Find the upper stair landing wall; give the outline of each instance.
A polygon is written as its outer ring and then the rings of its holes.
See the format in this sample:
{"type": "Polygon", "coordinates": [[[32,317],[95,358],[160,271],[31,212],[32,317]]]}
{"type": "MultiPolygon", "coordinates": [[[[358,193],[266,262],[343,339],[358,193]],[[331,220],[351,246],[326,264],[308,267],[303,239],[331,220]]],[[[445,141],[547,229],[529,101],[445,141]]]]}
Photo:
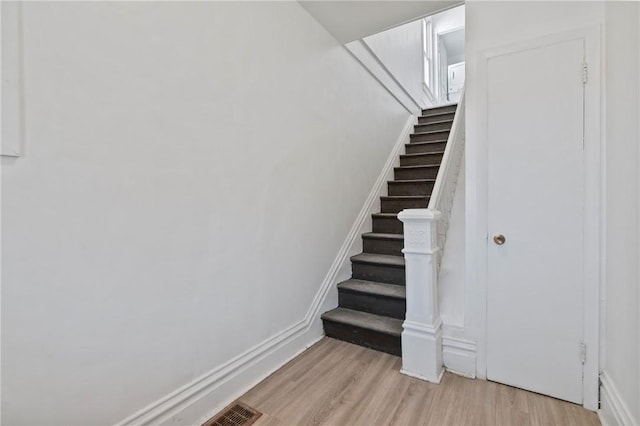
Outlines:
{"type": "Polygon", "coordinates": [[[383,85],[401,101],[409,111],[416,115],[420,115],[420,110],[451,102],[446,99],[446,65],[442,71],[438,66],[439,48],[435,35],[464,27],[464,5],[448,9],[442,12],[429,15],[432,22],[431,30],[434,35],[431,39],[433,81],[428,89],[424,81],[424,30],[421,16],[414,17],[411,21],[347,43],[346,47],[383,85]],[[439,97],[438,92],[444,92],[445,94],[439,97]]]}
{"type": "Polygon", "coordinates": [[[362,41],[411,98],[421,108],[429,108],[431,104],[423,88],[423,56],[422,51],[423,39],[422,20],[416,20],[376,34],[366,37],[362,41]]]}

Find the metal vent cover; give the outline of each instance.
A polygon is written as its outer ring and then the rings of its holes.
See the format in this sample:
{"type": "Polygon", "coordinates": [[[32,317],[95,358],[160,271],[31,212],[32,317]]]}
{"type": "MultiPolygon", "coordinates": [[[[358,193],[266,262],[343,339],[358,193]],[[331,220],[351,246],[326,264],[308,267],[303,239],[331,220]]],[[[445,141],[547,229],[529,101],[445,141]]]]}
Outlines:
{"type": "Polygon", "coordinates": [[[231,405],[214,417],[203,424],[203,426],[248,426],[254,423],[262,414],[256,410],[240,402],[236,402],[231,405]]]}

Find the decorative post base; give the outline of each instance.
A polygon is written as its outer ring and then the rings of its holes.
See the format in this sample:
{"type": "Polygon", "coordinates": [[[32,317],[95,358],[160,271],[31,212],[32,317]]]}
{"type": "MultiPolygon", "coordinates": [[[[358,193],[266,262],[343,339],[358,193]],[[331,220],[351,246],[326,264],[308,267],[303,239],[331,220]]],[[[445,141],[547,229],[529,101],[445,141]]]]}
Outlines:
{"type": "Polygon", "coordinates": [[[404,248],[406,283],[406,318],[403,324],[402,341],[402,366],[401,373],[435,383],[439,383],[443,375],[442,346],[442,329],[438,306],[437,277],[437,258],[439,250],[437,246],[437,220],[440,216],[439,212],[427,209],[411,209],[400,212],[397,218],[404,223],[404,248]]]}
{"type": "Polygon", "coordinates": [[[402,366],[401,373],[437,384],[441,381],[444,371],[442,357],[442,336],[441,323],[438,323],[436,327],[432,327],[405,321],[403,325],[402,340],[402,366]]]}

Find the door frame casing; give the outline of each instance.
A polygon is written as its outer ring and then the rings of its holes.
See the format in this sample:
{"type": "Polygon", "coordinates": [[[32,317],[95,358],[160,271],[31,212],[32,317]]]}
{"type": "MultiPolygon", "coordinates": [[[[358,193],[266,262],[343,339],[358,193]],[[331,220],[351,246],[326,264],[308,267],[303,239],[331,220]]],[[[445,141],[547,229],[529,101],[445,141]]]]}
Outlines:
{"type": "MultiPolygon", "coordinates": [[[[557,33],[482,51],[477,55],[477,77],[476,98],[473,106],[476,116],[475,152],[476,158],[474,170],[470,170],[467,181],[467,206],[477,206],[466,222],[468,237],[468,251],[473,253],[467,265],[467,279],[469,320],[476,324],[469,330],[477,342],[476,364],[477,376],[486,380],[487,362],[487,312],[488,266],[488,117],[488,63],[491,58],[517,52],[576,39],[583,40],[585,61],[588,65],[588,80],[584,87],[584,210],[584,250],[583,340],[586,345],[586,360],[583,367],[583,407],[594,411],[598,409],[600,342],[600,296],[603,283],[604,240],[604,158],[603,153],[601,91],[602,80],[601,61],[601,26],[595,25],[565,32],[557,33]]],[[[553,214],[554,206],[549,206],[549,214],[553,214]]],[[[577,347],[576,356],[580,355],[577,347]]]]}
{"type": "MultiPolygon", "coordinates": [[[[440,85],[441,77],[440,73],[442,73],[443,69],[443,64],[441,63],[440,48],[440,43],[445,43],[441,40],[443,36],[459,31],[464,31],[466,27],[465,25],[462,25],[439,32],[435,34],[435,41],[437,62],[438,80],[438,98],[441,93],[441,89],[440,85]]],[[[439,99],[441,103],[449,103],[448,96],[448,83],[446,89],[444,95],[446,99],[439,99]]],[[[444,63],[444,73],[446,76],[444,80],[448,82],[448,65],[444,63]]],[[[466,50],[465,52],[465,63],[466,61],[466,50]]]]}

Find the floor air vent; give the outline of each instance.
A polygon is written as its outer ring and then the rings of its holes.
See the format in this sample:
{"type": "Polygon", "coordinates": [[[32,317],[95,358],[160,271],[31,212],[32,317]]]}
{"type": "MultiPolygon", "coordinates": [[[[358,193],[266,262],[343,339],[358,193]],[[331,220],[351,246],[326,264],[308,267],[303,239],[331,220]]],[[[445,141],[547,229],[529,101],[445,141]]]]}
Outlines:
{"type": "Polygon", "coordinates": [[[254,423],[262,414],[254,409],[242,403],[235,403],[228,407],[221,413],[204,423],[203,426],[248,426],[254,423]]]}

